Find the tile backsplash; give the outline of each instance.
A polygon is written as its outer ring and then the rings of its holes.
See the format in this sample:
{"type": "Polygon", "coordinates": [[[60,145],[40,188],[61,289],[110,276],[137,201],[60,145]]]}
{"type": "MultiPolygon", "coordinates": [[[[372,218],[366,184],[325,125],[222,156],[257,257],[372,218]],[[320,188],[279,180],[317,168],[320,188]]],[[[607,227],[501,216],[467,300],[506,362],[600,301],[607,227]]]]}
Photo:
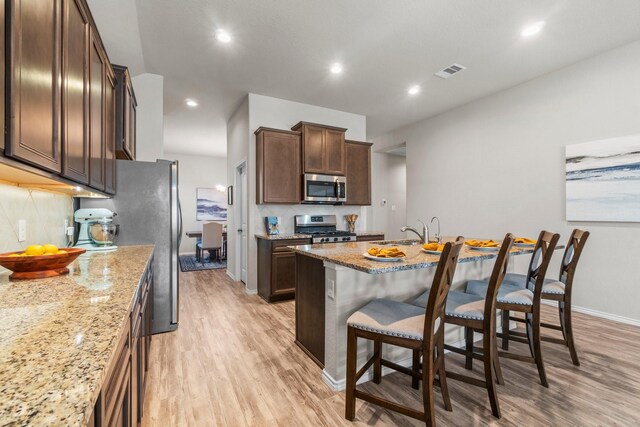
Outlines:
{"type": "Polygon", "coordinates": [[[269,216],[276,216],[281,217],[280,233],[285,234],[289,234],[294,232],[294,215],[314,215],[333,214],[337,216],[337,228],[343,230],[347,228],[346,222],[342,216],[349,214],[358,214],[359,217],[356,223],[356,231],[368,230],[366,221],[365,209],[358,206],[309,205],[299,205],[257,205],[255,221],[257,233],[265,233],[264,217],[269,216]]]}
{"type": "Polygon", "coordinates": [[[38,244],[51,243],[61,247],[67,246],[64,230],[64,219],[68,220],[71,227],[73,223],[73,198],[69,196],[29,189],[7,184],[0,183],[0,253],[21,250],[32,244],[38,244]],[[26,241],[18,242],[18,220],[26,220],[26,241]]]}

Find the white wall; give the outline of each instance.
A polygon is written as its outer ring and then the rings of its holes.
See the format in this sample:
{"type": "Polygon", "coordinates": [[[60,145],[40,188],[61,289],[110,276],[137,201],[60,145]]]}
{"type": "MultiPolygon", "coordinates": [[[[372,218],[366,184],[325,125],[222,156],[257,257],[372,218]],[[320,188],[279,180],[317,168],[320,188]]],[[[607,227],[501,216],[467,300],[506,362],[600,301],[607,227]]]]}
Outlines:
{"type": "MultiPolygon", "coordinates": [[[[300,121],[305,121],[347,128],[346,139],[366,141],[366,120],[365,116],[249,93],[246,107],[244,102],[228,123],[228,170],[235,175],[235,168],[241,159],[247,159],[249,216],[248,221],[248,263],[247,292],[255,292],[257,288],[257,248],[255,234],[264,233],[263,216],[281,216],[284,223],[283,232],[293,232],[293,215],[312,212],[322,214],[336,214],[341,221],[344,214],[355,213],[359,214],[358,229],[368,229],[367,217],[368,209],[356,207],[312,206],[301,206],[256,205],[255,172],[256,168],[254,131],[261,126],[283,129],[289,129],[300,121]],[[247,149],[242,148],[246,141],[247,149]],[[246,128],[247,138],[243,135],[246,128]]],[[[235,235],[229,237],[229,246],[235,248],[235,235]]],[[[234,259],[228,268],[234,275],[237,270],[231,270],[231,264],[235,265],[234,259]]],[[[235,223],[235,219],[231,219],[230,223],[235,223]]],[[[229,249],[230,257],[234,253],[229,249]]],[[[340,228],[347,228],[344,223],[340,228]]]]}
{"type": "MultiPolygon", "coordinates": [[[[406,157],[374,152],[372,156],[372,199],[371,230],[384,231],[386,239],[402,239],[406,237],[406,233],[402,233],[400,229],[407,224],[406,209],[406,157]],[[386,199],[386,205],[382,201],[386,199]]],[[[413,224],[413,220],[408,221],[413,224]]]]}
{"type": "MultiPolygon", "coordinates": [[[[564,244],[573,227],[585,228],[592,233],[578,268],[574,291],[574,305],[640,321],[640,297],[638,257],[640,250],[640,223],[568,223],[565,218],[564,149],[565,145],[640,133],[640,42],[635,42],[427,120],[395,131],[380,140],[407,141],[407,217],[412,218],[438,215],[443,222],[444,234],[498,238],[508,232],[535,238],[541,228],[560,232],[564,244]]],[[[559,253],[551,273],[557,275],[559,253]]],[[[521,270],[527,267],[516,265],[521,270]]]]}
{"type": "MultiPolygon", "coordinates": [[[[249,101],[247,96],[239,106],[227,123],[227,182],[232,184],[236,190],[239,187],[236,181],[236,168],[243,162],[248,162],[250,133],[249,126],[249,101]]],[[[232,230],[228,235],[227,252],[228,250],[227,270],[228,274],[236,280],[240,280],[240,272],[238,246],[236,240],[237,234],[233,231],[240,228],[241,222],[238,214],[241,201],[238,194],[234,194],[234,206],[228,210],[228,230],[232,230]]],[[[244,198],[248,196],[245,193],[244,198]]]]}
{"type": "Polygon", "coordinates": [[[163,158],[164,133],[163,98],[163,76],[149,73],[145,73],[131,78],[138,105],[136,112],[136,160],[141,161],[152,161],[163,158]]]}
{"type": "MultiPolygon", "coordinates": [[[[183,227],[184,231],[197,230],[201,230],[203,221],[196,221],[196,188],[214,188],[218,185],[227,186],[227,158],[203,156],[196,156],[165,152],[164,158],[170,160],[176,160],[180,163],[178,169],[179,191],[183,217],[183,227]]],[[[188,238],[183,234],[179,252],[182,254],[195,252],[195,239],[188,238]]]]}

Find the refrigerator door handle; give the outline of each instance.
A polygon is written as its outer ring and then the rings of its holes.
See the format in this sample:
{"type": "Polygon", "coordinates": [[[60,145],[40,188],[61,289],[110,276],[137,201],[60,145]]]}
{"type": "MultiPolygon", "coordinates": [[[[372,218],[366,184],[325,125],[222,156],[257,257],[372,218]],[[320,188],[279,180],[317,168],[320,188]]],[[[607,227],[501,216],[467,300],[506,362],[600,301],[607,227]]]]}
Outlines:
{"type": "Polygon", "coordinates": [[[178,248],[180,248],[183,231],[183,218],[180,200],[178,199],[178,205],[179,221],[179,225],[178,244],[178,248]]]}

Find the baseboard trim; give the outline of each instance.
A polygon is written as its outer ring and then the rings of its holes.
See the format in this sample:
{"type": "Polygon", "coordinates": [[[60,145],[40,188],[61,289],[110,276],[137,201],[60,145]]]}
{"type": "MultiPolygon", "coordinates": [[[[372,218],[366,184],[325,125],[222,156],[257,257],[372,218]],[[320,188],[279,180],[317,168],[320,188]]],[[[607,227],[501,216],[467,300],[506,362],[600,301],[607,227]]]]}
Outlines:
{"type": "Polygon", "coordinates": [[[258,293],[257,289],[250,289],[245,285],[245,290],[246,294],[251,295],[256,295],[258,293]]]}
{"type": "MultiPolygon", "coordinates": [[[[583,307],[573,305],[572,308],[573,311],[613,321],[620,323],[627,324],[635,326],[640,326],[640,320],[617,315],[583,307]]],[[[543,304],[557,307],[557,302],[553,301],[543,300],[543,304]]]]}
{"type": "Polygon", "coordinates": [[[226,272],[227,276],[231,278],[234,281],[236,281],[236,279],[234,275],[232,274],[230,270],[226,270],[226,272]]]}
{"type": "MultiPolygon", "coordinates": [[[[346,379],[340,380],[336,380],[323,368],[322,374],[322,378],[325,383],[329,386],[329,388],[337,392],[346,390],[346,379]]],[[[358,381],[357,384],[365,383],[371,381],[373,378],[373,369],[369,369],[358,381]]],[[[407,358],[395,363],[399,364],[400,366],[407,367],[412,367],[412,358],[407,358]]],[[[390,368],[382,366],[382,376],[392,373],[397,371],[390,368]]]]}

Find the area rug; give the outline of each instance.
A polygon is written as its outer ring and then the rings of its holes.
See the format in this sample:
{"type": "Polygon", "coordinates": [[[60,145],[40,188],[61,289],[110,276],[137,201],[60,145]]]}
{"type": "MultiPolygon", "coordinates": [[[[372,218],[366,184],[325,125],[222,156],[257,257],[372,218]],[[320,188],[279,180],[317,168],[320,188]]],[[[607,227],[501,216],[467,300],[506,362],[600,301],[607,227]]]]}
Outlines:
{"type": "Polygon", "coordinates": [[[227,264],[226,260],[211,260],[207,258],[203,258],[202,262],[197,261],[195,255],[181,255],[179,258],[181,271],[183,272],[196,271],[227,268],[227,264]]]}

